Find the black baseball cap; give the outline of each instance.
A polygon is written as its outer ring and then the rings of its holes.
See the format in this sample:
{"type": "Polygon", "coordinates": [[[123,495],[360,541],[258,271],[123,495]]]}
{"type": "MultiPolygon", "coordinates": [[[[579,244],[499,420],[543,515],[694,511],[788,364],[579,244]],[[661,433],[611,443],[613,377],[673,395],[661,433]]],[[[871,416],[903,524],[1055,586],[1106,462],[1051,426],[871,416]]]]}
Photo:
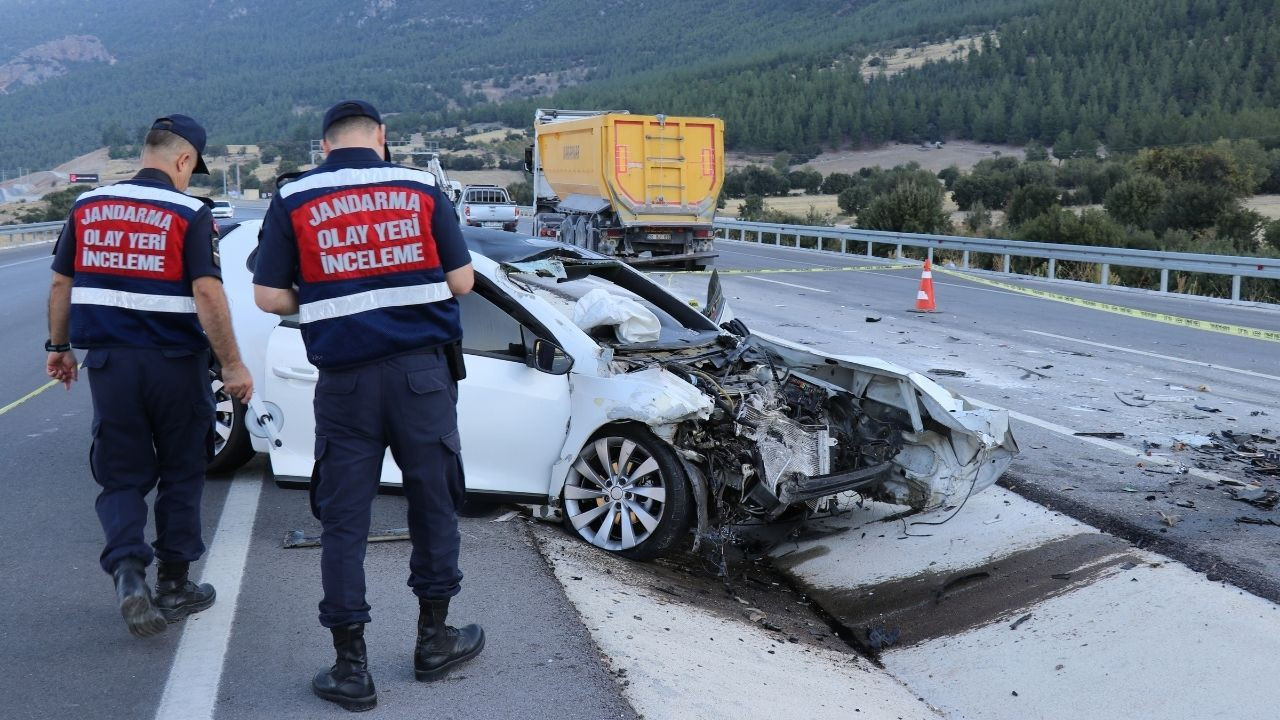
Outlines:
{"type": "Polygon", "coordinates": [[[327,133],[330,127],[337,121],[351,117],[368,117],[382,125],[382,120],[378,111],[368,102],[356,100],[348,100],[337,103],[324,114],[322,133],[327,133]]]}
{"type": "Polygon", "coordinates": [[[205,129],[196,121],[187,115],[177,114],[167,116],[156,119],[151,126],[151,130],[164,130],[174,133],[190,143],[197,152],[197,161],[193,174],[210,174],[202,156],[205,148],[207,138],[205,129]]]}

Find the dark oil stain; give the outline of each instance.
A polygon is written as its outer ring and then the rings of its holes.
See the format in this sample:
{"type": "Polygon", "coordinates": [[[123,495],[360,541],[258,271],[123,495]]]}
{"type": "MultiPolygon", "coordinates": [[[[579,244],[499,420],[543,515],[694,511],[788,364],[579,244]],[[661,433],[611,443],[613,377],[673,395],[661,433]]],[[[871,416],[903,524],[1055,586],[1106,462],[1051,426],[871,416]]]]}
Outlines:
{"type": "Polygon", "coordinates": [[[1029,606],[1064,593],[1119,564],[1142,561],[1129,553],[1131,544],[1108,535],[1090,533],[1073,536],[1000,558],[982,566],[943,572],[922,573],[911,577],[853,589],[836,589],[801,586],[824,611],[867,646],[875,646],[874,638],[896,633],[894,648],[914,645],[935,638],[954,635],[1016,614],[1029,606]],[[1071,583],[1053,576],[1069,575],[1071,583]]]}
{"type": "Polygon", "coordinates": [[[803,550],[799,550],[781,555],[773,560],[774,564],[777,566],[790,569],[802,564],[810,560],[825,556],[830,553],[830,548],[825,545],[816,545],[803,550]]]}

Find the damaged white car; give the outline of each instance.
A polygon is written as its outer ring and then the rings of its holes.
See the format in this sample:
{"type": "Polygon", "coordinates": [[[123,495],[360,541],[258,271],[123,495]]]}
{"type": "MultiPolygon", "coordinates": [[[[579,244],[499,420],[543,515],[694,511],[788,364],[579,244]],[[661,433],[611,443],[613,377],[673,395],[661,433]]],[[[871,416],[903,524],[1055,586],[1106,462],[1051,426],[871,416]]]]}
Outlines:
{"type": "MultiPolygon", "coordinates": [[[[921,510],[942,506],[992,485],[1018,452],[1005,411],[976,408],[925,377],[877,359],[831,356],[748,331],[740,321],[716,323],[630,266],[579,248],[493,230],[465,229],[476,273],[475,290],[461,300],[467,377],[460,383],[458,413],[468,494],[552,508],[583,539],[605,550],[638,559],[653,558],[683,543],[693,526],[701,537],[718,524],[768,520],[814,509],[823,498],[848,491],[921,510]]],[[[260,312],[252,302],[251,271],[259,223],[253,220],[234,228],[221,239],[224,278],[239,340],[259,393],[250,417],[223,392],[219,397],[217,456],[210,470],[227,472],[257,452],[267,452],[278,483],[305,482],[311,475],[314,448],[312,398],[318,371],[308,363],[297,323],[260,312]]],[[[388,454],[381,481],[398,486],[400,472],[388,454]]]]}

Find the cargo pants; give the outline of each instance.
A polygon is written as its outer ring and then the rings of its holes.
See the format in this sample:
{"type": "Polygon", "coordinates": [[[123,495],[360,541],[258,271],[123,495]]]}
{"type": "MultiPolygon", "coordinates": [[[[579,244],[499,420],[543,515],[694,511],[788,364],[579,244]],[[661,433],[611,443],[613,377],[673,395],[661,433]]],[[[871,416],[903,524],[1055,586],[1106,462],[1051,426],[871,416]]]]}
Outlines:
{"type": "Polygon", "coordinates": [[[402,471],[412,549],[408,583],[417,597],[445,599],[459,593],[462,574],[458,568],[460,540],[457,513],[464,500],[465,491],[456,414],[457,389],[442,351],[434,349],[393,357],[342,370],[321,369],[314,400],[316,426],[315,465],[311,487],[312,511],[321,522],[323,600],[319,603],[319,623],[329,628],[370,621],[364,567],[372,504],[378,490],[385,451],[388,447],[402,471]]]}

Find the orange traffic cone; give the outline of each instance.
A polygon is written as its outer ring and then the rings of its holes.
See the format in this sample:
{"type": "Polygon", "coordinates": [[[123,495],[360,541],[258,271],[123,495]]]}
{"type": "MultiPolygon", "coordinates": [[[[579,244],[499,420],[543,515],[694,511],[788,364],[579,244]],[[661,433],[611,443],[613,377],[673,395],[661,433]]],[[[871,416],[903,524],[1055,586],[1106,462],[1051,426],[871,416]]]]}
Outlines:
{"type": "Polygon", "coordinates": [[[936,301],[932,279],[932,269],[930,260],[926,259],[924,264],[914,312],[936,312],[936,301]]]}

